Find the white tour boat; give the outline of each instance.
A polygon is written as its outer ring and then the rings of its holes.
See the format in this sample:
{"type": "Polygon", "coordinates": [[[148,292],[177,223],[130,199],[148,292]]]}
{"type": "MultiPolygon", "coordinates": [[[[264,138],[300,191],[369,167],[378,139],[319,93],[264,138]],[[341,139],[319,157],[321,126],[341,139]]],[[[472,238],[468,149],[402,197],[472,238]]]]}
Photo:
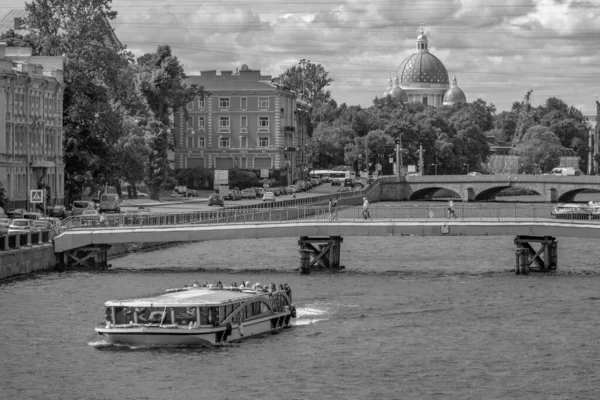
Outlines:
{"type": "Polygon", "coordinates": [[[224,287],[220,285],[212,287],[188,287],[167,290],[165,294],[152,297],[106,301],[106,321],[94,329],[109,343],[136,346],[213,346],[269,332],[277,331],[289,326],[292,318],[296,318],[296,312],[291,300],[291,289],[286,285],[277,289],[273,283],[270,288],[263,290],[262,286],[244,287],[224,287]]]}

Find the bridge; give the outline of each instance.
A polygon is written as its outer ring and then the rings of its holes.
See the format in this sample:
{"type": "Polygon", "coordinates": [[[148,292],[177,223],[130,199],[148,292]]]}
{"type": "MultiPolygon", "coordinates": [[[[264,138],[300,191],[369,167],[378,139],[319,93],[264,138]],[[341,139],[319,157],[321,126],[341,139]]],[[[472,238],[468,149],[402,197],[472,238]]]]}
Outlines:
{"type": "Polygon", "coordinates": [[[347,197],[333,219],[326,206],[306,206],[290,208],[244,209],[223,210],[212,214],[194,213],[159,215],[151,215],[130,224],[116,219],[105,226],[82,226],[75,223],[67,230],[55,238],[55,252],[61,253],[64,266],[84,264],[86,260],[106,261],[105,252],[107,247],[114,244],[137,242],[179,242],[284,237],[300,237],[301,269],[306,272],[315,267],[339,268],[341,244],[344,236],[516,236],[516,272],[527,273],[533,268],[542,271],[551,271],[557,268],[557,245],[555,236],[589,238],[600,238],[600,219],[558,220],[551,217],[552,206],[544,205],[467,205],[456,208],[458,218],[448,220],[445,205],[396,205],[371,208],[371,218],[364,220],[361,208],[350,204],[356,199],[347,197]],[[537,243],[541,248],[535,249],[533,243],[537,243]]]}
{"type": "Polygon", "coordinates": [[[465,202],[493,200],[498,193],[508,188],[521,188],[531,190],[544,197],[546,202],[571,202],[577,194],[585,190],[600,192],[600,176],[565,176],[543,175],[507,174],[503,175],[479,175],[475,176],[459,175],[434,175],[402,177],[400,181],[395,177],[387,177],[379,180],[381,187],[381,200],[425,200],[430,199],[434,193],[441,189],[445,189],[454,192],[456,196],[465,202]]]}

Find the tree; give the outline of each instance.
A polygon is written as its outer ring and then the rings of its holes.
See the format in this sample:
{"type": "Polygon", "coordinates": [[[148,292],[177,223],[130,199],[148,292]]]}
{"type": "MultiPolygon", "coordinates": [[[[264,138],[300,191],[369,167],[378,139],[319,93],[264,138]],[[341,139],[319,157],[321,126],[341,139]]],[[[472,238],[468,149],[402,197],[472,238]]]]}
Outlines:
{"type": "Polygon", "coordinates": [[[315,167],[321,167],[326,168],[343,164],[344,162],[344,149],[347,143],[353,140],[355,134],[349,126],[336,123],[320,123],[315,130],[312,137],[308,143],[308,157],[315,167]]]}
{"type": "Polygon", "coordinates": [[[9,200],[7,196],[6,191],[2,183],[0,181],[0,207],[2,207],[4,208],[7,204],[9,200]]]}
{"type": "Polygon", "coordinates": [[[521,143],[518,147],[518,152],[525,171],[532,171],[536,170],[536,164],[542,172],[547,172],[558,165],[563,148],[558,137],[547,127],[541,125],[537,125],[528,129],[525,134],[521,143]]]}
{"type": "Polygon", "coordinates": [[[136,117],[145,128],[147,133],[147,141],[150,150],[148,156],[146,172],[146,182],[150,189],[150,198],[158,200],[160,188],[169,176],[170,170],[167,150],[173,147],[172,126],[170,117],[178,109],[186,110],[185,105],[196,97],[204,98],[204,92],[202,88],[195,85],[189,87],[184,83],[186,76],[183,67],[172,53],[170,46],[166,45],[158,47],[156,53],[146,54],[138,58],[135,76],[135,92],[139,100],[136,117]]]}
{"type": "Polygon", "coordinates": [[[331,97],[330,90],[325,90],[334,80],[329,77],[329,72],[320,64],[311,63],[310,60],[301,59],[297,65],[290,68],[280,75],[280,79],[282,84],[294,90],[307,100],[311,105],[315,106],[319,103],[328,101],[331,97]]]}
{"type": "Polygon", "coordinates": [[[65,186],[67,199],[74,194],[82,192],[85,187],[95,187],[110,174],[105,162],[108,158],[110,144],[116,140],[120,133],[120,116],[115,113],[111,103],[109,89],[118,84],[119,71],[125,67],[130,60],[130,56],[118,43],[114,44],[106,39],[113,33],[108,22],[116,17],[116,12],[111,10],[111,0],[34,0],[25,6],[27,13],[26,24],[31,33],[31,41],[36,44],[34,55],[51,56],[65,56],[64,77],[65,87],[63,113],[65,177],[65,186]]]}
{"type": "Polygon", "coordinates": [[[27,47],[32,48],[34,53],[38,53],[37,44],[32,39],[31,35],[21,35],[17,33],[13,29],[9,29],[0,35],[0,41],[7,43],[7,47],[27,47]]]}

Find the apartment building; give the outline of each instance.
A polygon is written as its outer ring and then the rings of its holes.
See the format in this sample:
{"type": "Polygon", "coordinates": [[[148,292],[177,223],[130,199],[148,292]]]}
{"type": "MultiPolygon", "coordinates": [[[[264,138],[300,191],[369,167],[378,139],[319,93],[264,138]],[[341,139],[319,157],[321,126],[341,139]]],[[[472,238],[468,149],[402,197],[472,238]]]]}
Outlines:
{"type": "Polygon", "coordinates": [[[269,170],[271,176],[290,183],[301,179],[306,157],[303,144],[306,143],[306,119],[297,101],[297,96],[295,92],[279,84],[277,79],[262,75],[259,70],[251,70],[245,65],[238,71],[203,71],[198,75],[188,75],[187,84],[195,84],[203,87],[208,94],[204,99],[198,98],[188,104],[186,111],[180,110],[174,115],[175,137],[174,168],[178,169],[199,167],[218,170],[233,168],[252,170],[269,170]]]}
{"type": "Polygon", "coordinates": [[[0,181],[4,187],[11,207],[25,208],[29,206],[28,200],[29,190],[48,187],[51,202],[62,203],[64,199],[64,170],[62,145],[63,139],[63,94],[65,86],[63,82],[64,57],[52,57],[32,56],[29,48],[7,48],[6,43],[0,43],[0,181]]]}

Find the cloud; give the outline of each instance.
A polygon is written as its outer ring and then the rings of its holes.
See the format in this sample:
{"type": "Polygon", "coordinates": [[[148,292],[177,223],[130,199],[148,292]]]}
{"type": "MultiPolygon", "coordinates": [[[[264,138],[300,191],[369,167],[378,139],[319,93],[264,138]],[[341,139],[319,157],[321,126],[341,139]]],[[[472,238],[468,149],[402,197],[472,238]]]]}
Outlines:
{"type": "Polygon", "coordinates": [[[213,70],[232,70],[244,64],[276,77],[303,58],[323,64],[335,81],[330,88],[335,99],[340,103],[370,105],[373,98],[387,86],[387,80],[404,58],[415,52],[415,41],[422,23],[428,38],[431,52],[441,60],[451,74],[456,74],[460,85],[470,99],[481,97],[503,109],[509,108],[513,101],[519,101],[529,88],[533,88],[542,102],[544,93],[559,94],[566,102],[594,104],[593,94],[599,91],[592,67],[600,64],[597,39],[600,28],[600,8],[596,0],[506,0],[500,3],[483,0],[450,0],[446,1],[400,0],[375,1],[353,0],[302,3],[295,0],[282,0],[275,3],[262,0],[223,0],[219,2],[185,3],[169,0],[165,2],[151,2],[149,8],[131,0],[115,0],[113,4],[120,15],[114,25],[121,41],[136,51],[154,51],[158,43],[169,43],[188,71],[213,70]]]}

